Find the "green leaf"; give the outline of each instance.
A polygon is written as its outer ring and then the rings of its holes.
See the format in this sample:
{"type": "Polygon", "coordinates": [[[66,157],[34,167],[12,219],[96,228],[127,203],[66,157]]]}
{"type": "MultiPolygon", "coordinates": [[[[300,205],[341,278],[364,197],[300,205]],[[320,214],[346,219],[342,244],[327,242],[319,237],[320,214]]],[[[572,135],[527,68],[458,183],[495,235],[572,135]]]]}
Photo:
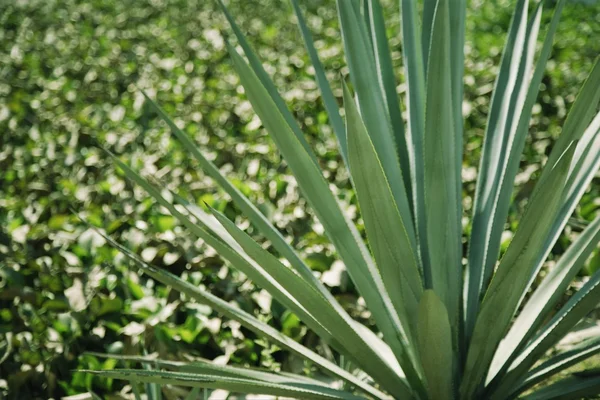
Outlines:
{"type": "MultiPolygon", "coordinates": [[[[387,364],[393,368],[399,376],[404,377],[404,374],[390,350],[389,346],[376,336],[364,326],[353,320],[329,292],[323,287],[324,292],[328,295],[327,307],[332,307],[339,315],[339,317],[328,317],[318,320],[331,323],[333,320],[333,324],[338,329],[345,326],[349,323],[353,326],[352,330],[358,330],[363,339],[363,344],[368,346],[377,353],[379,358],[385,360],[387,364]],[[347,322],[343,323],[339,321],[340,317],[347,322]],[[368,337],[365,337],[365,331],[368,331],[368,337]]],[[[191,204],[176,194],[172,193],[174,200],[185,207],[190,214],[205,222],[210,229],[214,232],[221,232],[222,228],[215,219],[213,224],[207,214],[197,206],[191,204]]],[[[343,336],[349,333],[345,332],[339,335],[343,336]]],[[[349,339],[344,339],[343,342],[345,342],[349,339]]],[[[303,282],[304,286],[307,283],[303,282]]],[[[357,365],[362,364],[357,362],[357,365]]],[[[320,282],[317,283],[322,286],[320,282]]],[[[351,352],[355,350],[348,350],[351,352]]]]}
{"type": "Polygon", "coordinates": [[[582,399],[588,396],[596,396],[600,391],[600,377],[581,378],[573,376],[561,380],[549,386],[543,388],[523,398],[526,400],[567,400],[572,399],[577,400],[582,399]]]}
{"type": "Polygon", "coordinates": [[[118,355],[89,352],[87,354],[102,358],[156,365],[158,367],[176,371],[200,374],[210,374],[233,377],[255,379],[267,382],[282,383],[290,382],[301,383],[308,383],[328,387],[325,383],[304,376],[288,373],[284,375],[260,369],[248,367],[239,367],[227,365],[220,365],[208,360],[197,360],[190,362],[173,361],[157,359],[153,357],[118,355]]]}
{"type": "MultiPolygon", "coordinates": [[[[486,129],[474,203],[472,229],[469,242],[468,261],[466,272],[465,333],[467,343],[472,333],[482,298],[490,279],[500,251],[501,236],[508,212],[506,195],[505,202],[500,205],[501,183],[506,173],[506,164],[512,162],[506,158],[516,133],[517,122],[524,102],[523,95],[527,90],[534,49],[537,39],[541,14],[541,2],[528,25],[527,20],[528,0],[519,0],[516,4],[503,52],[500,68],[494,87],[486,129]],[[502,204],[505,208],[500,209],[501,214],[497,219],[496,212],[502,204]]],[[[537,87],[531,85],[530,92],[534,89],[537,95],[537,87]]],[[[514,179],[514,176],[507,175],[506,179],[514,179]]]]}
{"type": "MultiPolygon", "coordinates": [[[[311,315],[299,301],[292,296],[260,266],[247,257],[231,237],[218,232],[212,231],[206,223],[202,226],[194,223],[185,215],[180,212],[161,195],[160,191],[111,153],[109,153],[115,162],[125,173],[127,177],[141,186],[162,206],[166,209],[197,237],[202,239],[222,257],[229,261],[234,267],[246,275],[259,286],[267,291],[286,307],[294,312],[316,332],[325,337],[329,335],[319,322],[311,315]]],[[[205,217],[198,222],[206,221],[205,217]]]]}
{"type": "Polygon", "coordinates": [[[269,340],[281,347],[312,362],[329,375],[343,380],[363,391],[379,399],[386,397],[365,382],[281,333],[276,329],[257,319],[251,315],[204,290],[164,270],[155,267],[146,263],[128,249],[89,224],[89,226],[103,236],[107,242],[117,249],[136,264],[142,271],[158,281],[188,296],[201,303],[209,306],[217,312],[228,318],[238,321],[242,325],[256,334],[269,340]]]}
{"type": "MultiPolygon", "coordinates": [[[[211,211],[227,231],[240,245],[246,253],[258,263],[300,303],[314,316],[316,320],[322,323],[327,333],[324,339],[339,351],[351,357],[356,364],[373,377],[382,383],[384,387],[398,385],[399,378],[396,372],[365,342],[354,328],[354,322],[346,315],[339,314],[327,300],[290,269],[286,267],[270,253],[264,249],[226,217],[215,210],[211,211]]],[[[404,390],[406,394],[410,393],[409,388],[405,386],[404,390]]]]}
{"type": "Polygon", "coordinates": [[[298,142],[302,145],[314,164],[318,166],[318,162],[314,154],[310,149],[298,124],[291,113],[288,109],[284,101],[279,94],[277,88],[269,76],[264,69],[259,59],[253,50],[233,18],[224,4],[221,0],[217,0],[220,6],[248,60],[250,66],[256,76],[260,81],[267,92],[265,95],[271,99],[275,108],[283,118],[291,131],[293,132],[298,142]]]}
{"type": "MultiPolygon", "coordinates": [[[[173,133],[180,141],[185,149],[191,153],[198,161],[202,169],[222,187],[245,215],[273,245],[273,246],[282,256],[286,258],[299,274],[314,287],[321,291],[323,295],[329,298],[332,303],[335,303],[333,298],[328,291],[324,289],[309,267],[303,262],[295,251],[286,241],[280,232],[267,219],[253,203],[221,174],[219,170],[212,162],[207,159],[187,135],[173,123],[173,122],[159,106],[144,93],[151,106],[166,123],[171,129],[173,133]]],[[[181,197],[175,195],[175,199],[181,204],[189,206],[181,197]]]]}
{"type": "MultiPolygon", "coordinates": [[[[496,254],[500,244],[501,236],[508,213],[513,188],[514,178],[518,170],[520,157],[525,143],[525,138],[528,131],[532,110],[535,103],[541,82],[544,75],[545,66],[551,51],[553,39],[565,2],[564,0],[559,0],[550,23],[539,58],[537,62],[525,100],[522,106],[517,108],[522,110],[519,117],[512,145],[508,151],[508,158],[504,153],[502,158],[508,160],[507,166],[496,170],[504,172],[500,188],[495,197],[489,201],[494,208],[492,224],[489,228],[490,235],[486,234],[487,230],[480,231],[480,237],[474,230],[471,237],[478,237],[488,241],[492,250],[488,250],[486,254],[496,254]]],[[[491,276],[496,260],[496,256],[492,256],[484,265],[484,282],[486,282],[485,276],[491,276]]],[[[536,14],[541,13],[541,3],[539,3],[536,14]]],[[[531,43],[533,52],[535,43],[531,43]]],[[[526,291],[521,291],[522,297],[526,291]]],[[[486,289],[484,284],[482,292],[486,289]]],[[[487,179],[482,177],[479,179],[487,179]]],[[[538,251],[542,251],[541,247],[538,251]]],[[[529,272],[533,273],[533,269],[529,272]]]]}
{"type": "Polygon", "coordinates": [[[322,95],[323,102],[329,118],[329,121],[338,140],[342,156],[346,165],[348,165],[347,156],[347,146],[344,122],[341,117],[339,111],[339,107],[325,74],[324,69],[314,45],[312,36],[306,24],[297,0],[291,0],[298,22],[303,39],[310,59],[315,72],[316,80],[322,95]]]}
{"type": "MultiPolygon", "coordinates": [[[[150,381],[146,381],[144,387],[145,385],[146,390],[146,394],[149,400],[162,400],[162,390],[160,385],[156,383],[150,381]]],[[[143,366],[146,371],[153,371],[153,366],[148,364],[144,364],[143,366]]]]}
{"type": "Polygon", "coordinates": [[[137,383],[133,382],[131,382],[131,385],[135,400],[142,400],[141,394],[139,389],[137,383]]]}
{"type": "Polygon", "coordinates": [[[410,170],[410,162],[399,98],[396,90],[397,84],[393,66],[383,13],[379,0],[365,0],[366,17],[369,22],[368,27],[371,40],[373,44],[373,48],[378,81],[383,95],[383,99],[387,109],[397,149],[397,152],[409,203],[412,199],[412,194],[410,170]]]}
{"type": "MultiPolygon", "coordinates": [[[[589,122],[596,110],[600,97],[600,93],[597,89],[600,84],[600,62],[597,61],[570,111],[565,125],[548,161],[551,166],[557,159],[556,152],[565,149],[566,140],[578,140],[573,165],[570,169],[565,190],[566,197],[531,273],[527,287],[531,286],[532,282],[555,243],[598,168],[600,164],[600,112],[588,127],[589,122]]],[[[530,338],[557,302],[593,250],[598,240],[597,236],[598,224],[596,220],[581,236],[562,257],[557,268],[550,273],[534,293],[497,351],[490,373],[492,378],[501,369],[503,373],[513,360],[517,353],[530,338]]],[[[544,169],[540,178],[540,182],[547,178],[549,169],[544,169]]],[[[523,301],[523,295],[519,303],[523,301]]]]}
{"type": "MultiPolygon", "coordinates": [[[[547,162],[553,165],[573,140],[580,140],[597,111],[600,98],[600,90],[597,89],[600,87],[600,56],[596,61],[573,105],[562,128],[562,133],[554,145],[547,162]]],[[[543,170],[540,180],[546,179],[549,172],[543,170]]]]}
{"type": "Polygon", "coordinates": [[[423,12],[421,32],[422,52],[424,68],[425,73],[427,72],[428,64],[428,60],[430,49],[431,37],[433,30],[433,23],[436,7],[439,0],[423,0],[423,12]]]}
{"type": "Polygon", "coordinates": [[[600,353],[600,338],[592,338],[581,343],[572,349],[554,356],[528,373],[522,383],[512,395],[517,395],[523,392],[552,376],[582,361],[600,353]]]}
{"type": "Polygon", "coordinates": [[[583,318],[597,306],[600,293],[600,272],[596,272],[584,285],[576,294],[572,296],[556,315],[542,328],[519,355],[511,366],[505,378],[503,378],[499,387],[496,392],[501,396],[512,391],[522,380],[526,373],[535,363],[541,357],[559,341],[583,318]]]}
{"type": "Polygon", "coordinates": [[[241,393],[264,394],[297,398],[310,399],[362,399],[349,393],[310,384],[292,383],[281,384],[264,382],[248,379],[236,378],[216,375],[161,371],[149,371],[130,369],[117,369],[109,371],[103,371],[81,370],[84,372],[107,378],[120,379],[136,382],[145,382],[160,385],[173,385],[228,390],[226,391],[241,393]]]}
{"type": "Polygon", "coordinates": [[[419,305],[418,324],[418,344],[420,357],[428,384],[429,398],[433,400],[441,400],[452,398],[455,391],[453,384],[453,366],[452,335],[450,323],[445,306],[432,289],[424,291],[419,305]]]}
{"type": "Polygon", "coordinates": [[[456,202],[460,206],[456,208],[457,219],[461,225],[462,215],[462,176],[463,154],[463,119],[462,110],[463,106],[464,74],[465,21],[466,19],[466,0],[453,0],[449,8],[450,56],[450,61],[452,92],[452,102],[454,117],[454,138],[455,158],[456,166],[454,170],[458,184],[456,188],[456,202]]]}
{"type": "Polygon", "coordinates": [[[406,328],[406,340],[410,341],[416,331],[417,311],[422,291],[422,286],[416,252],[416,243],[406,228],[408,221],[410,225],[410,216],[401,217],[392,192],[373,144],[368,134],[349,90],[344,83],[344,101],[346,116],[350,170],[356,190],[360,210],[364,220],[369,244],[373,251],[376,262],[393,304],[406,328]]]}
{"type": "Polygon", "coordinates": [[[429,247],[430,270],[433,288],[445,304],[453,331],[455,349],[458,344],[462,285],[462,264],[461,223],[456,211],[462,207],[457,201],[456,191],[460,189],[461,183],[457,176],[455,125],[453,113],[452,79],[450,59],[450,33],[449,4],[448,0],[439,0],[434,18],[427,82],[427,96],[424,144],[425,170],[424,180],[425,186],[425,200],[428,242],[436,245],[429,247]]]}
{"type": "Polygon", "coordinates": [[[185,400],[197,400],[200,394],[200,392],[201,388],[197,387],[194,388],[193,387],[185,398],[185,400]]]}
{"type": "MultiPolygon", "coordinates": [[[[530,278],[529,287],[532,284],[544,261],[547,257],[591,181],[595,175],[600,165],[600,154],[599,150],[600,142],[600,112],[596,112],[600,98],[600,93],[597,89],[600,85],[600,58],[598,58],[591,72],[579,93],[576,100],[569,113],[561,134],[555,145],[547,163],[555,162],[560,149],[564,149],[570,139],[580,140],[574,157],[575,163],[569,173],[567,184],[567,197],[554,224],[550,235],[538,259],[535,269],[530,278]],[[595,112],[596,114],[592,121],[595,112]]],[[[540,180],[547,178],[543,170],[540,180]]]]}
{"type": "Polygon", "coordinates": [[[416,7],[417,3],[413,0],[401,0],[401,25],[404,67],[407,85],[407,108],[408,116],[406,137],[411,169],[411,181],[413,200],[413,213],[415,221],[415,229],[418,242],[419,252],[422,258],[425,288],[432,288],[429,257],[429,251],[427,243],[424,174],[424,164],[423,141],[425,125],[425,73],[421,43],[421,35],[418,31],[419,20],[416,7]]]}
{"type": "Polygon", "coordinates": [[[585,263],[600,241],[600,216],[598,216],[579,236],[562,256],[554,267],[547,274],[530,297],[497,350],[490,371],[490,378],[494,377],[499,371],[507,369],[523,347],[532,337],[554,311],[572,281],[583,267],[585,263]]]}
{"type": "Polygon", "coordinates": [[[546,168],[552,168],[552,172],[536,191],[535,195],[530,200],[513,239],[500,263],[483,300],[480,312],[477,318],[468,352],[461,390],[461,398],[468,398],[477,395],[483,384],[498,344],[508,328],[522,294],[526,290],[527,282],[539,251],[543,245],[562,202],[565,183],[577,142],[573,142],[555,165],[547,165],[546,168]]]}
{"type": "MultiPolygon", "coordinates": [[[[299,144],[256,76],[235,50],[230,47],[229,49],[247,96],[256,112],[271,135],[295,176],[301,190],[324,227],[325,231],[346,265],[348,271],[359,292],[364,298],[378,326],[383,333],[386,341],[399,359],[407,360],[407,345],[401,335],[400,322],[394,310],[383,283],[364,243],[360,237],[356,228],[341,211],[323,176],[315,164],[311,162],[306,152],[299,144]]],[[[408,378],[412,366],[406,362],[401,365],[408,378]]]]}
{"type": "MultiPolygon", "coordinates": [[[[396,150],[395,136],[391,125],[390,118],[379,79],[372,46],[363,20],[357,15],[357,11],[350,1],[338,0],[337,4],[346,57],[350,71],[350,77],[357,95],[362,118],[372,142],[380,160],[387,179],[389,183],[397,205],[403,218],[410,215],[411,211],[406,189],[396,150]]],[[[412,226],[408,228],[410,232],[414,230],[412,226]]]]}

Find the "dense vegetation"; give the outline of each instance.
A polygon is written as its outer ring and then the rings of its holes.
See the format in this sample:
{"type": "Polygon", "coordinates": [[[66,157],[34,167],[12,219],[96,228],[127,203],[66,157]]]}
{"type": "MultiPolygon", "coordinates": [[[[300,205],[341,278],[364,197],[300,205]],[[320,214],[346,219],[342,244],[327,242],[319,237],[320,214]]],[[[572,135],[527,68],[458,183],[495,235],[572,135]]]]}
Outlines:
{"type": "MultiPolygon", "coordinates": [[[[125,268],[125,260],[69,212],[72,207],[155,265],[162,266],[261,316],[273,315],[270,323],[290,336],[309,345],[317,340],[296,318],[234,271],[227,268],[211,249],[183,234],[180,226],[114,169],[98,145],[130,156],[132,166],[152,174],[182,196],[210,205],[233,219],[239,212],[205,177],[144,102],[139,87],[155,95],[162,105],[235,181],[290,238],[354,317],[371,324],[349,280],[336,262],[319,224],[298,194],[296,184],[238,88],[238,79],[228,63],[221,30],[227,32],[223,18],[210,1],[87,2],[35,0],[0,6],[0,282],[0,355],[0,392],[12,398],[48,398],[93,390],[105,397],[123,389],[122,384],[71,371],[78,368],[111,369],[117,364],[83,352],[93,351],[124,354],[158,353],[163,358],[183,359],[198,356],[272,368],[282,364],[295,371],[307,366],[201,305],[180,303],[178,294],[125,268]]],[[[320,159],[327,178],[341,188],[337,196],[355,210],[356,202],[319,97],[288,2],[259,2],[230,4],[270,71],[320,159]]],[[[527,197],[577,91],[599,51],[600,5],[570,2],[565,10],[531,130],[515,194],[517,200],[527,197]]],[[[511,11],[506,2],[474,2],[467,28],[466,100],[463,106],[466,122],[464,171],[465,213],[468,217],[490,93],[511,11]]],[[[310,0],[304,6],[334,86],[340,86],[336,73],[348,74],[342,58],[335,9],[310,0]]],[[[572,231],[579,231],[598,209],[598,185],[592,185],[555,252],[562,252],[572,231]]],[[[389,17],[392,48],[399,49],[397,20],[389,17]]],[[[511,214],[509,230],[515,227],[523,208],[518,200],[511,214]]],[[[587,272],[600,267],[600,255],[593,256],[587,272]]],[[[398,52],[393,62],[402,63],[398,52]]],[[[397,11],[390,3],[389,14],[397,11]]]]}

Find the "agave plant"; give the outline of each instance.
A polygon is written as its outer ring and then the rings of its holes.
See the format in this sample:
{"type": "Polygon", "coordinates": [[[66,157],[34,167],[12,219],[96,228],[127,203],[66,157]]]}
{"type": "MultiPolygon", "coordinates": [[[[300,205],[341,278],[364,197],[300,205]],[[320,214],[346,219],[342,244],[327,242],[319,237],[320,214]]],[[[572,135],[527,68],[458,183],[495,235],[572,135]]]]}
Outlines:
{"type": "Polygon", "coordinates": [[[299,398],[330,399],[509,399],[525,395],[529,399],[574,398],[600,393],[600,375],[573,375],[545,386],[538,384],[600,351],[600,338],[590,339],[565,352],[547,356],[548,352],[600,302],[600,271],[591,277],[564,303],[564,293],[600,240],[600,217],[589,224],[550,270],[533,284],[551,250],[600,165],[600,65],[597,61],[572,107],[533,190],[512,240],[500,258],[501,240],[509,210],[515,180],[535,104],[564,1],[557,1],[542,44],[537,46],[543,5],[517,0],[491,101],[469,230],[465,234],[469,252],[463,255],[462,190],[463,119],[462,112],[466,0],[424,0],[421,14],[414,0],[401,0],[401,33],[406,95],[404,116],[379,0],[337,0],[337,9],[353,95],[343,81],[343,118],[297,1],[291,0],[344,164],[349,171],[367,236],[365,241],[332,193],[315,156],[268,74],[225,6],[220,4],[239,45],[226,44],[246,95],[295,176],[304,197],[314,211],[380,331],[374,332],[353,320],[268,219],[219,170],[149,97],[148,102],[210,177],[219,184],[272,246],[270,252],[218,211],[199,207],[145,179],[113,154],[115,163],[195,236],[202,239],[222,257],[297,316],[326,344],[365,373],[352,373],[240,309],[166,271],[149,265],[127,248],[106,237],[149,276],[210,307],[271,342],[303,358],[344,386],[345,390],[306,376],[197,362],[191,364],[152,360],[159,369],[94,371],[102,376],[156,384],[167,384],[299,398]]]}

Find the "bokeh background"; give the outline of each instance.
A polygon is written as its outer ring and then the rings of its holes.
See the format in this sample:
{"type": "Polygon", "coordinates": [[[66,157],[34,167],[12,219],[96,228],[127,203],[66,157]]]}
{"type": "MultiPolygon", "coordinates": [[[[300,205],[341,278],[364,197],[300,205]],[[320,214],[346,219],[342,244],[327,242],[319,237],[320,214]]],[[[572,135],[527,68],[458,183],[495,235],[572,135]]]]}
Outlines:
{"type": "MultiPolygon", "coordinates": [[[[299,193],[295,182],[242,92],[223,45],[229,28],[212,0],[1,0],[0,15],[0,397],[15,399],[59,398],[92,390],[103,398],[123,398],[132,389],[121,382],[95,378],[73,370],[84,368],[114,368],[118,363],[84,353],[90,351],[121,354],[157,353],[163,358],[182,360],[201,357],[270,368],[305,369],[310,367],[200,304],[183,302],[179,294],[141,275],[70,212],[73,208],[153,264],[168,269],[255,314],[297,340],[314,347],[319,341],[296,318],[220,259],[214,251],[184,232],[177,222],[114,169],[101,147],[114,151],[140,171],[201,206],[204,201],[248,228],[236,207],[198,167],[146,105],[138,88],[148,91],[201,147],[289,238],[350,313],[367,325],[373,324],[321,228],[299,193]]],[[[355,198],[336,146],[288,0],[230,0],[228,5],[259,54],[317,154],[327,179],[338,188],[337,196],[362,229],[355,198]]],[[[531,190],[579,88],[600,51],[600,2],[571,0],[565,8],[534,115],[515,189],[515,198],[504,238],[508,244],[531,190]]],[[[464,223],[468,234],[471,202],[490,97],[514,1],[471,0],[468,11],[465,83],[464,223]]],[[[338,98],[340,75],[347,75],[333,0],[306,0],[300,1],[338,98]]],[[[600,205],[598,179],[594,180],[549,260],[568,246],[570,236],[594,217],[600,205]]],[[[389,32],[400,84],[397,91],[404,94],[397,1],[385,1],[389,32]]],[[[600,252],[595,252],[585,270],[588,274],[600,266],[600,252]]]]}

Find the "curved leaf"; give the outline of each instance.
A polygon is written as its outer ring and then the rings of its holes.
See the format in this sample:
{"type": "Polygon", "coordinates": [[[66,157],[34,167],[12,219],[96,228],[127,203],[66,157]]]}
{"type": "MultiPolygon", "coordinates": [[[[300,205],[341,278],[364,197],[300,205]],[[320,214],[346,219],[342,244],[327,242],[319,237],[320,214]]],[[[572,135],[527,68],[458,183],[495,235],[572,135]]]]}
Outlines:
{"type": "Polygon", "coordinates": [[[572,281],[584,265],[587,260],[600,241],[600,216],[598,216],[578,237],[544,278],[531,296],[514,322],[510,330],[498,347],[490,372],[489,381],[501,370],[507,369],[518,353],[530,339],[554,310],[557,305],[562,299],[565,292],[572,281]]]}
{"type": "MultiPolygon", "coordinates": [[[[353,281],[364,298],[387,342],[399,360],[406,360],[407,344],[402,336],[400,322],[394,310],[388,294],[365,245],[355,227],[341,211],[322,174],[299,143],[279,113],[256,76],[235,50],[229,47],[237,71],[246,90],[246,95],[282,153],[295,176],[301,190],[324,227],[327,234],[342,258],[353,281]]],[[[413,366],[401,362],[402,368],[408,377],[413,366]]]]}
{"type": "Polygon", "coordinates": [[[500,386],[495,392],[500,395],[510,393],[523,379],[526,373],[535,363],[538,359],[542,356],[559,341],[583,318],[597,306],[600,295],[600,271],[597,271],[584,285],[539,332],[530,342],[511,366],[506,376],[502,380],[500,386]]]}
{"type": "Polygon", "coordinates": [[[552,168],[552,172],[531,198],[513,239],[500,263],[483,300],[480,312],[476,321],[468,352],[461,390],[461,398],[470,398],[481,390],[497,347],[508,328],[522,294],[526,288],[529,277],[540,249],[543,245],[562,202],[565,183],[577,142],[573,142],[555,165],[549,165],[545,168],[552,168]]]}
{"type": "Polygon", "coordinates": [[[312,362],[329,375],[343,380],[378,399],[385,399],[387,396],[360,379],[283,334],[276,329],[257,319],[251,315],[204,290],[166,271],[145,263],[141,258],[93,226],[88,225],[106,239],[108,243],[117,249],[136,264],[142,271],[158,281],[188,296],[201,303],[209,306],[222,315],[238,322],[256,334],[269,340],[281,347],[295,354],[312,362]]]}
{"type": "Polygon", "coordinates": [[[89,373],[106,378],[119,379],[135,382],[151,383],[161,385],[174,385],[226,390],[231,392],[255,394],[265,394],[307,399],[324,400],[337,399],[346,400],[362,399],[361,397],[337,390],[309,384],[288,382],[284,384],[270,383],[249,379],[236,378],[217,375],[184,373],[185,372],[153,371],[149,371],[130,369],[116,369],[103,371],[83,370],[81,372],[89,373]]]}
{"type": "Polygon", "coordinates": [[[592,338],[581,343],[572,349],[568,351],[559,354],[551,358],[528,373],[523,382],[512,395],[516,396],[548,378],[582,361],[600,353],[600,338],[592,338]]]}
{"type": "MultiPolygon", "coordinates": [[[[365,342],[354,328],[354,321],[342,317],[320,293],[310,286],[298,275],[284,265],[223,215],[215,210],[212,210],[214,216],[246,253],[260,265],[314,316],[316,320],[320,321],[327,331],[326,341],[332,344],[332,346],[352,358],[355,363],[380,382],[389,382],[397,385],[398,379],[396,372],[373,351],[365,342]]],[[[405,386],[405,392],[410,393],[409,388],[405,386]]]]}

